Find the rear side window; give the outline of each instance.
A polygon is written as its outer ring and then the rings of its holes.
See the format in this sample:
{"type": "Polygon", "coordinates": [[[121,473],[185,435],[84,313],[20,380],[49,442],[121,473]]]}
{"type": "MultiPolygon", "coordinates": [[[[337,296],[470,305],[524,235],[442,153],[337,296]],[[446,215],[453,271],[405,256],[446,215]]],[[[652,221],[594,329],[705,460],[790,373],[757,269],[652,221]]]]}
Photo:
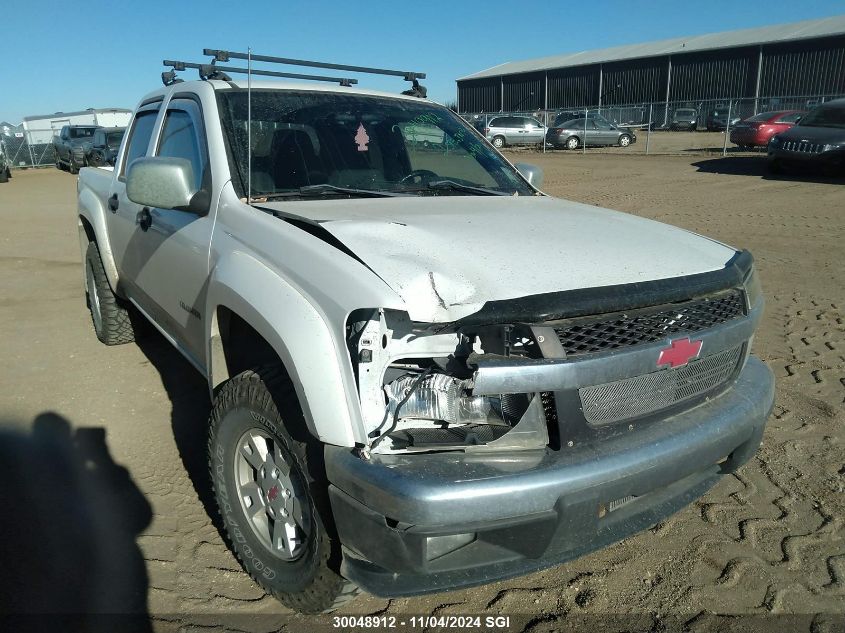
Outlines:
{"type": "Polygon", "coordinates": [[[124,178],[128,166],[133,160],[146,155],[155,122],[158,114],[158,109],[139,112],[136,116],[134,120],[119,177],[124,178]]]}
{"type": "Polygon", "coordinates": [[[799,112],[792,113],[786,114],[777,119],[774,123],[794,123],[801,117],[803,113],[799,112]]]}
{"type": "Polygon", "coordinates": [[[157,156],[186,159],[191,163],[194,179],[194,189],[200,191],[207,162],[206,155],[199,130],[200,125],[198,116],[199,112],[195,105],[189,102],[183,102],[186,107],[172,108],[168,109],[162,129],[157,156]]]}

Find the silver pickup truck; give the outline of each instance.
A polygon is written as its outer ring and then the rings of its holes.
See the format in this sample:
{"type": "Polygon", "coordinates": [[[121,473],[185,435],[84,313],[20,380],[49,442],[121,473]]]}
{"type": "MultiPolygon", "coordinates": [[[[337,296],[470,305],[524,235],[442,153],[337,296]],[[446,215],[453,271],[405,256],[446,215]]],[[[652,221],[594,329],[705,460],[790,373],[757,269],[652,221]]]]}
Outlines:
{"type": "Polygon", "coordinates": [[[333,609],[361,589],[382,596],[405,596],[482,584],[559,564],[645,529],[695,500],[724,475],[740,468],[757,450],[774,398],[772,373],[748,351],[764,305],[751,254],[658,222],[548,196],[539,191],[540,170],[510,163],[451,110],[423,99],[352,88],[272,81],[203,80],[177,83],[148,94],[137,107],[113,169],[83,168],[78,181],[78,225],[88,303],[97,337],[108,345],[132,342],[138,315],[147,318],[207,380],[212,403],[207,449],[216,498],[232,548],[253,579],[285,604],[306,614],[333,609]],[[437,144],[410,142],[422,126],[439,129],[437,144]]]}

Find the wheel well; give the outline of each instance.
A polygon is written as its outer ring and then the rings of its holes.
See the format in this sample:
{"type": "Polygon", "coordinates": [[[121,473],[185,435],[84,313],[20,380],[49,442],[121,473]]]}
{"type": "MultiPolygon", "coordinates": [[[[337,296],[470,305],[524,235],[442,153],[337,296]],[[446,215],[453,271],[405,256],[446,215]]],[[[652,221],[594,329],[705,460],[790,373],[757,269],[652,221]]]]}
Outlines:
{"type": "Polygon", "coordinates": [[[219,306],[217,310],[217,326],[219,334],[219,350],[223,359],[217,358],[214,366],[222,361],[225,367],[213,367],[216,386],[225,380],[246,370],[261,366],[274,365],[284,366],[275,349],[254,328],[241,317],[224,306],[219,306]]]}
{"type": "Polygon", "coordinates": [[[96,237],[93,228],[88,220],[83,216],[79,216],[84,230],[89,242],[96,242],[96,237]]]}
{"type": "Polygon", "coordinates": [[[265,338],[240,316],[224,306],[218,306],[216,314],[218,334],[212,338],[212,386],[215,392],[226,380],[247,370],[261,368],[276,368],[273,373],[283,381],[287,381],[291,385],[289,391],[284,390],[290,396],[284,397],[284,393],[273,392],[275,404],[285,419],[288,432],[296,439],[303,441],[310,437],[316,437],[316,433],[309,429],[303,415],[303,408],[294,389],[287,369],[276,351],[265,338]]]}

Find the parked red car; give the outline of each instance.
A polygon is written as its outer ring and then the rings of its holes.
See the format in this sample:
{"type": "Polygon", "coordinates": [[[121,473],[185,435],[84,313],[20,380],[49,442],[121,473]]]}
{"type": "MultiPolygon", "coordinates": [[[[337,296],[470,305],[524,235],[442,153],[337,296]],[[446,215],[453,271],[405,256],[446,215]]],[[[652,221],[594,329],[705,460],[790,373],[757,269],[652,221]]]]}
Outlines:
{"type": "Polygon", "coordinates": [[[741,121],[732,128],[729,141],[741,147],[767,146],[770,139],[775,134],[783,132],[794,126],[798,119],[806,112],[794,110],[787,110],[761,113],[741,121]]]}

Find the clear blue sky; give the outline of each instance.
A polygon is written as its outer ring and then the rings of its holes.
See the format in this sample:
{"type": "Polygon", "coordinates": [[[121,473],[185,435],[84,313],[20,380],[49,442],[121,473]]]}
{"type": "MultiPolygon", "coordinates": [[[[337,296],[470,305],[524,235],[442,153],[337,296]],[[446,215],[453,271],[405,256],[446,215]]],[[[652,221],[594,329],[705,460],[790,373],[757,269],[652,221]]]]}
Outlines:
{"type": "MultiPolygon", "coordinates": [[[[357,2],[348,0],[292,2],[232,2],[173,0],[55,2],[6,0],[0,6],[0,61],[3,79],[0,94],[0,119],[16,124],[25,115],[108,107],[133,108],[142,95],[159,86],[162,58],[200,61],[203,47],[253,51],[264,54],[424,71],[430,98],[449,102],[455,98],[455,79],[502,62],[660,39],[811,19],[845,13],[844,0],[708,0],[704,2],[681,2],[677,0],[564,2],[434,1],[411,2],[407,0],[357,2]]],[[[402,80],[372,76],[362,78],[361,86],[394,91],[406,88],[402,80]]],[[[188,71],[182,76],[194,78],[197,71],[188,71]]]]}

